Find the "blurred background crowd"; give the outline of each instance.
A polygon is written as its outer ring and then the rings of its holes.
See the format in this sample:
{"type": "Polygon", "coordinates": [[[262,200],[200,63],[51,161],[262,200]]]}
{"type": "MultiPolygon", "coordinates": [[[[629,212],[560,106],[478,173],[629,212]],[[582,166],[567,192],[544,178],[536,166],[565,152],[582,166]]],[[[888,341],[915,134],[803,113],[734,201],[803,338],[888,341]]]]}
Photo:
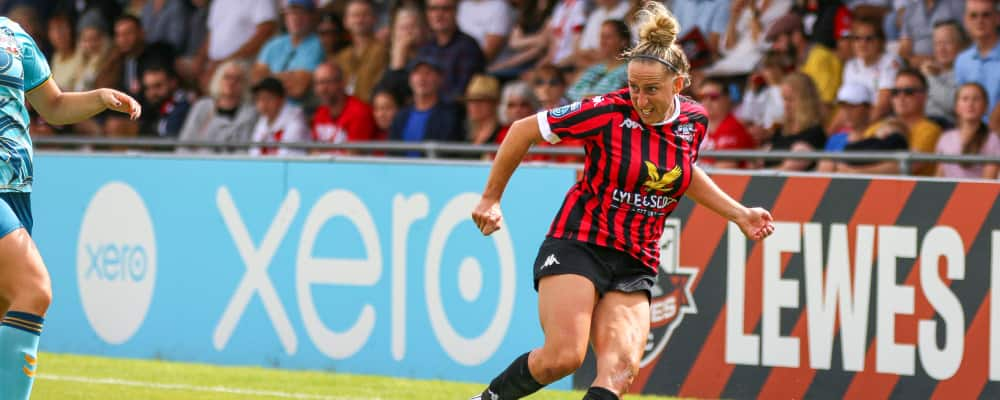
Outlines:
{"type": "MultiPolygon", "coordinates": [[[[196,142],[270,142],[429,141],[488,144],[501,142],[511,122],[543,110],[626,87],[625,62],[617,56],[638,39],[633,16],[642,1],[628,0],[0,0],[0,12],[23,26],[46,53],[56,81],[66,91],[112,86],[141,99],[145,112],[140,122],[105,113],[73,126],[54,126],[34,115],[32,135],[86,135],[96,137],[164,137],[196,142]]],[[[701,102],[707,110],[710,130],[702,150],[889,151],[1000,156],[1000,13],[994,0],[666,0],[682,27],[677,39],[692,63],[692,83],[685,94],[701,102]]],[[[898,162],[844,162],[822,161],[738,162],[704,159],[698,162],[724,168],[768,168],[833,172],[900,173],[898,162]]],[[[917,164],[907,174],[997,179],[999,164],[917,164]]],[[[260,156],[305,154],[303,149],[260,147],[247,150],[182,148],[186,152],[246,152],[260,156]]],[[[579,158],[532,155],[531,161],[575,161],[579,158]]]]}

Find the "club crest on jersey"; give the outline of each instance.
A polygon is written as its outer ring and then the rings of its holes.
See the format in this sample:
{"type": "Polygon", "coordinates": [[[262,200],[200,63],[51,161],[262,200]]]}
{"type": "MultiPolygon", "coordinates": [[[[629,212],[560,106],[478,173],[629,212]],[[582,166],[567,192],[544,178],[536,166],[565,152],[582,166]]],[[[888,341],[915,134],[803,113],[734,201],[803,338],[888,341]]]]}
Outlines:
{"type": "Polygon", "coordinates": [[[600,103],[604,101],[604,97],[599,95],[594,97],[591,100],[595,105],[600,103]]]}
{"type": "Polygon", "coordinates": [[[679,258],[681,225],[679,219],[672,218],[666,220],[663,233],[660,240],[660,271],[656,285],[651,289],[650,318],[650,330],[643,356],[640,363],[640,369],[652,368],[664,350],[672,335],[683,320],[686,314],[697,314],[697,308],[691,292],[691,288],[698,272],[696,268],[679,266],[679,258]]]}
{"type": "Polygon", "coordinates": [[[6,27],[0,27],[0,47],[8,54],[19,59],[22,57],[20,47],[16,39],[13,31],[6,27]]]}
{"type": "Polygon", "coordinates": [[[684,140],[692,143],[695,131],[695,128],[693,123],[688,122],[680,125],[674,128],[674,134],[680,137],[684,140]]]}
{"type": "Polygon", "coordinates": [[[643,186],[651,190],[659,192],[665,192],[670,190],[677,179],[681,177],[683,171],[679,166],[675,166],[670,171],[661,170],[654,164],[649,161],[645,161],[647,176],[643,186]]]}
{"type": "Polygon", "coordinates": [[[564,116],[581,108],[582,103],[578,101],[573,103],[565,105],[553,109],[548,113],[555,118],[559,118],[564,116]]]}

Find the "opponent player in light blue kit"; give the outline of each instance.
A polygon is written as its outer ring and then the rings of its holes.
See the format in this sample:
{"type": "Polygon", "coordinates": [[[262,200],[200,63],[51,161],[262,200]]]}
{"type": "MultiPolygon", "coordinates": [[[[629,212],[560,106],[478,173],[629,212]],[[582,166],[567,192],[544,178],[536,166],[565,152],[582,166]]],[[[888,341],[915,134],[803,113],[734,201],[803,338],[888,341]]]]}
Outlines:
{"type": "Polygon", "coordinates": [[[69,124],[84,120],[108,109],[129,114],[132,119],[138,118],[141,112],[139,104],[126,94],[110,89],[99,89],[87,92],[62,92],[52,78],[48,63],[32,38],[16,23],[5,17],[0,17],[0,200],[0,310],[0,400],[25,400],[29,398],[36,369],[38,343],[43,323],[43,317],[51,301],[50,277],[30,235],[32,220],[29,200],[33,174],[31,141],[28,130],[29,122],[26,99],[45,121],[58,125],[69,124]]]}

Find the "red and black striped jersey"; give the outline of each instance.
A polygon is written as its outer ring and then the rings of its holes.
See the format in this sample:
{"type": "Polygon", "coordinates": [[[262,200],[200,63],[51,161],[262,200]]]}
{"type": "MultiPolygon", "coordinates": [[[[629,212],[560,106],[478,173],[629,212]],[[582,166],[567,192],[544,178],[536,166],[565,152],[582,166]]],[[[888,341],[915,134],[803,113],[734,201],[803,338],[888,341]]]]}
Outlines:
{"type": "Polygon", "coordinates": [[[634,109],[629,93],[626,89],[537,113],[537,120],[544,139],[552,144],[566,138],[578,139],[584,146],[586,155],[582,177],[569,191],[548,232],[549,237],[582,241],[626,252],[656,271],[659,265],[659,242],[667,216],[672,212],[690,184],[693,165],[697,159],[699,146],[705,136],[707,125],[706,112],[702,105],[684,96],[675,96],[674,113],[663,123],[652,125],[644,124],[634,109]]]}

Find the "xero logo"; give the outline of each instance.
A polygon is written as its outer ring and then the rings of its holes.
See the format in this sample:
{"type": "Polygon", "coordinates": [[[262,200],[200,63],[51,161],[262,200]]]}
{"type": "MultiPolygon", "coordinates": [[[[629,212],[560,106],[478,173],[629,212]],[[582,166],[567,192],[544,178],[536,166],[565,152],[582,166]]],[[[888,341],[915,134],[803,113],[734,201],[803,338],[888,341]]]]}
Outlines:
{"type": "Polygon", "coordinates": [[[77,246],[77,274],[80,293],[85,314],[90,324],[100,338],[109,344],[121,344],[130,339],[141,326],[150,305],[154,288],[156,269],[156,244],[149,213],[141,197],[133,188],[123,182],[111,182],[100,188],[91,200],[84,214],[77,246]]]}

